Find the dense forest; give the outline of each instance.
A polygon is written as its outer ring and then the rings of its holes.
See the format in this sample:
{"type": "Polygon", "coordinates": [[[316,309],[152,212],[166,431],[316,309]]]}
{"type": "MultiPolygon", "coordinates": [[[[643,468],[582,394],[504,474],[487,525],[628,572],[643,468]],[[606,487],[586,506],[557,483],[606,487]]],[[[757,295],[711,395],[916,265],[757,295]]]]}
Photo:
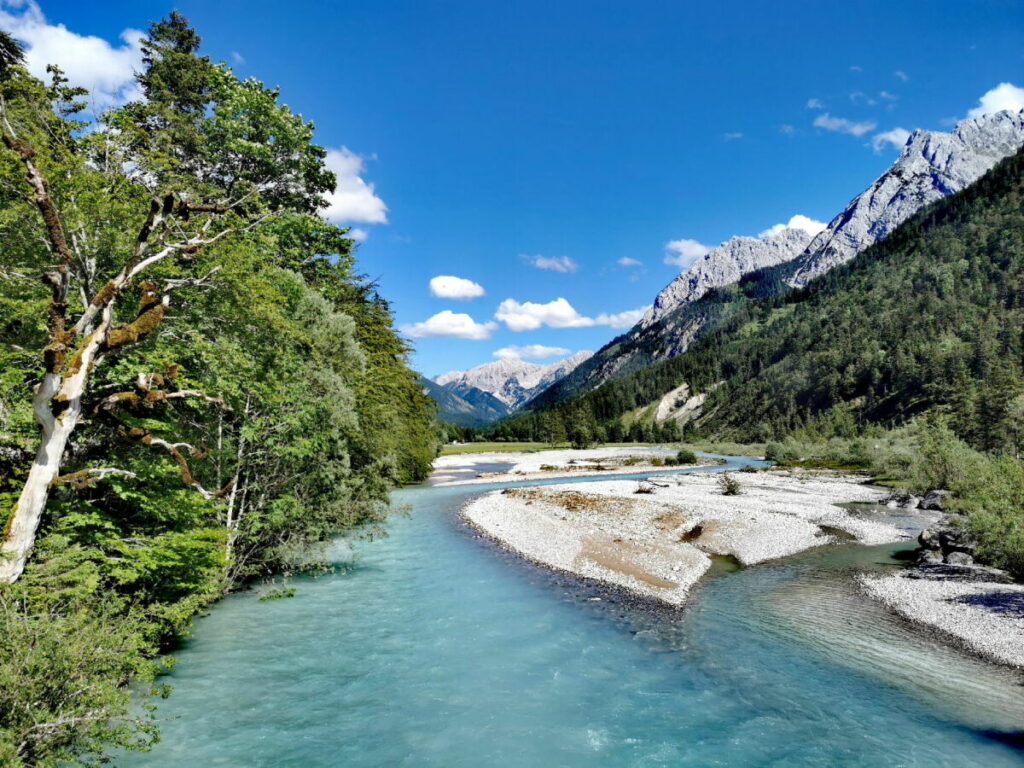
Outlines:
{"type": "Polygon", "coordinates": [[[764,288],[773,275],[751,275],[739,284],[714,292],[707,301],[719,305],[717,326],[693,344],[686,354],[612,380],[579,398],[540,407],[495,426],[489,436],[501,439],[544,439],[547,434],[574,431],[593,440],[664,439],[665,426],[630,422],[629,415],[684,382],[709,395],[701,417],[683,428],[688,436],[758,442],[796,436],[803,438],[851,437],[873,429],[895,427],[928,410],[947,411],[951,427],[964,442],[985,452],[1018,455],[1024,445],[1024,205],[1024,152],[1002,162],[973,186],[920,212],[887,238],[803,290],[781,294],[764,288]]]}
{"type": "Polygon", "coordinates": [[[96,115],[85,109],[89,94],[72,86],[56,67],[46,83],[27,74],[17,42],[0,35],[0,414],[0,490],[5,516],[0,574],[0,765],[33,766],[101,762],[104,751],[117,746],[143,747],[158,736],[147,709],[131,703],[129,684],[160,693],[158,655],[180,637],[197,611],[234,587],[265,575],[321,566],[317,546],[345,529],[371,530],[384,516],[389,488],[425,477],[438,446],[434,408],[406,364],[409,349],[394,329],[388,304],[355,268],[352,239],[319,215],[336,181],[314,139],[314,126],[282,103],[278,91],[199,54],[200,37],[176,12],[149,27],[137,100],[96,115]]]}

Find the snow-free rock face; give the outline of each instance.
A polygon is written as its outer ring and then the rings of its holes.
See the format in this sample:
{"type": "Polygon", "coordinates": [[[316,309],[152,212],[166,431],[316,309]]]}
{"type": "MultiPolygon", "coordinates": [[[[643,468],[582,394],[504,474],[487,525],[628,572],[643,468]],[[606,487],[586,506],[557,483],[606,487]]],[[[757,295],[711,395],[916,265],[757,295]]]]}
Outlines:
{"type": "Polygon", "coordinates": [[[564,377],[593,354],[589,351],[581,351],[567,358],[548,364],[538,364],[516,359],[507,359],[485,364],[465,371],[455,371],[444,374],[434,379],[435,384],[448,388],[472,387],[489,393],[506,405],[511,411],[520,407],[544,390],[564,377]]]}
{"type": "Polygon", "coordinates": [[[1014,153],[1024,145],[1024,112],[1004,111],[961,121],[951,133],[917,130],[909,138],[896,162],[867,189],[851,201],[808,246],[805,252],[794,263],[795,271],[788,282],[794,286],[802,286],[833,268],[850,260],[858,253],[886,236],[922,207],[965,188],[986,173],[1000,160],[1014,153]]]}
{"type": "Polygon", "coordinates": [[[639,326],[646,328],[684,304],[693,302],[705,295],[711,289],[736,283],[746,274],[790,261],[800,255],[811,241],[814,233],[801,228],[788,227],[777,230],[770,230],[758,237],[736,236],[714,248],[683,271],[658,294],[652,306],[641,320],[639,326]]]}

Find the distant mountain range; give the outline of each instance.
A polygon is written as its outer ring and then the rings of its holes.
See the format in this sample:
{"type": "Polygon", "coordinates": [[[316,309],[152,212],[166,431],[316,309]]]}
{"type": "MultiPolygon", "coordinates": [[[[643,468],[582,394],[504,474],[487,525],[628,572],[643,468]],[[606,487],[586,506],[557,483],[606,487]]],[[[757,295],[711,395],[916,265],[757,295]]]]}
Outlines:
{"type": "Polygon", "coordinates": [[[440,417],[445,421],[462,426],[482,426],[508,415],[529,403],[534,397],[562,379],[593,354],[589,351],[581,351],[567,358],[546,364],[533,363],[517,359],[505,359],[485,364],[463,371],[453,371],[437,377],[433,380],[422,379],[424,391],[438,403],[440,417]]]}
{"type": "Polygon", "coordinates": [[[1005,111],[961,121],[951,133],[919,130],[912,133],[896,161],[877,180],[857,196],[816,235],[793,227],[771,230],[758,237],[733,237],[684,270],[658,294],[650,311],[629,332],[617,338],[534,399],[536,406],[578,396],[614,378],[684,353],[695,340],[725,320],[735,306],[721,290],[738,283],[748,295],[778,295],[802,287],[881,240],[926,205],[965,189],[1000,161],[1024,146],[1024,112],[1005,111]]]}
{"type": "Polygon", "coordinates": [[[748,275],[736,284],[714,289],[649,327],[664,330],[672,317],[709,318],[704,329],[684,353],[614,377],[579,396],[534,404],[499,425],[493,434],[507,440],[539,440],[560,424],[596,441],[675,439],[681,432],[711,440],[751,442],[857,436],[872,428],[895,428],[924,413],[935,412],[959,438],[978,449],[1013,456],[1022,449],[1020,408],[1024,394],[1024,334],[1024,152],[1022,148],[961,191],[923,207],[882,239],[798,289],[778,289],[794,276],[789,263],[748,275]],[[779,293],[764,293],[765,283],[779,293]]]}

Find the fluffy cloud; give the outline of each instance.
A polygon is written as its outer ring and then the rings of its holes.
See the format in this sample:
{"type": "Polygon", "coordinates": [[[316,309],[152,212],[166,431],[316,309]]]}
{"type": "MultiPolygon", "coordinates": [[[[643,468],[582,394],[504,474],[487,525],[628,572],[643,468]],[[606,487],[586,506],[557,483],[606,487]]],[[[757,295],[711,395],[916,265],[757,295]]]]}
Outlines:
{"type": "Polygon", "coordinates": [[[790,124],[783,124],[779,126],[779,131],[785,135],[793,135],[797,132],[794,126],[790,124]]]}
{"type": "Polygon", "coordinates": [[[493,353],[494,357],[501,359],[542,359],[557,356],[566,356],[570,354],[571,350],[566,348],[548,346],[537,344],[523,346],[511,345],[497,350],[493,353]]]}
{"type": "Polygon", "coordinates": [[[897,127],[888,131],[875,134],[872,138],[871,145],[875,152],[881,152],[887,144],[900,149],[905,145],[910,135],[909,131],[901,127],[897,127]]]}
{"type": "Polygon", "coordinates": [[[903,82],[907,82],[910,78],[905,72],[900,70],[895,70],[893,75],[903,82]]]}
{"type": "Polygon", "coordinates": [[[789,222],[776,224],[760,233],[758,237],[774,234],[789,228],[801,229],[813,236],[825,229],[826,224],[801,214],[796,214],[790,218],[789,222]]]}
{"type": "Polygon", "coordinates": [[[554,328],[589,327],[594,325],[594,321],[590,318],[580,315],[566,299],[560,297],[548,303],[520,302],[510,298],[502,301],[495,314],[496,318],[505,323],[508,328],[513,331],[535,330],[544,325],[554,328]]]}
{"type": "Polygon", "coordinates": [[[723,138],[727,141],[738,140],[743,138],[744,134],[741,132],[728,132],[723,134],[723,138]]]}
{"type": "Polygon", "coordinates": [[[664,249],[668,252],[663,263],[686,267],[709,252],[710,248],[694,239],[680,239],[667,242],[664,249]]]}
{"type": "Polygon", "coordinates": [[[810,98],[806,103],[806,108],[819,110],[824,108],[824,104],[820,99],[816,98],[810,98]]]}
{"type": "Polygon", "coordinates": [[[614,314],[601,313],[594,321],[594,325],[603,325],[618,329],[629,328],[635,325],[642,318],[649,308],[647,306],[614,314]]]}
{"type": "Polygon", "coordinates": [[[492,321],[484,323],[477,323],[469,314],[459,313],[454,313],[448,309],[434,315],[425,321],[417,323],[402,325],[399,330],[413,338],[425,338],[438,337],[480,340],[489,338],[492,331],[496,330],[498,325],[492,321]]]}
{"type": "Polygon", "coordinates": [[[814,126],[830,131],[845,133],[859,137],[873,130],[877,127],[876,123],[872,121],[855,122],[844,118],[832,116],[826,112],[817,116],[813,123],[814,126]]]}
{"type": "Polygon", "coordinates": [[[0,0],[0,26],[24,44],[26,51],[26,64],[30,73],[47,81],[46,66],[52,64],[59,66],[65,73],[72,85],[89,89],[90,108],[96,111],[139,97],[141,92],[135,80],[135,71],[141,69],[141,51],[140,42],[144,35],[140,30],[126,29],[120,34],[121,44],[114,46],[102,38],[76,34],[61,24],[49,24],[35,0],[0,0]]]}
{"type": "Polygon", "coordinates": [[[482,286],[470,280],[454,276],[442,275],[433,277],[429,282],[430,293],[433,297],[466,300],[483,296],[485,292],[482,286]]]}
{"type": "Polygon", "coordinates": [[[533,330],[546,326],[553,328],[561,328],[607,326],[618,328],[631,327],[646,313],[646,307],[614,314],[603,313],[594,318],[582,315],[565,299],[560,297],[550,302],[544,303],[525,302],[521,303],[511,298],[501,302],[495,315],[497,319],[505,323],[508,329],[515,332],[533,330]]]}
{"type": "Polygon", "coordinates": [[[623,267],[638,266],[642,266],[643,262],[634,258],[628,257],[620,257],[616,262],[616,264],[623,267]]]}
{"type": "Polygon", "coordinates": [[[365,168],[363,158],[345,147],[327,150],[325,165],[337,175],[337,185],[335,191],[325,196],[328,205],[323,214],[325,218],[334,223],[356,223],[379,224],[387,223],[387,207],[382,199],[375,194],[373,185],[366,182],[361,176],[365,168]]]}
{"type": "Polygon", "coordinates": [[[968,117],[973,118],[1005,110],[1018,111],[1024,108],[1024,89],[1004,81],[984,94],[979,100],[978,106],[968,112],[968,117]]]}
{"type": "Polygon", "coordinates": [[[553,257],[548,257],[540,255],[531,256],[522,254],[522,258],[538,269],[547,270],[563,273],[571,273],[578,270],[578,265],[574,260],[567,256],[553,257]]]}

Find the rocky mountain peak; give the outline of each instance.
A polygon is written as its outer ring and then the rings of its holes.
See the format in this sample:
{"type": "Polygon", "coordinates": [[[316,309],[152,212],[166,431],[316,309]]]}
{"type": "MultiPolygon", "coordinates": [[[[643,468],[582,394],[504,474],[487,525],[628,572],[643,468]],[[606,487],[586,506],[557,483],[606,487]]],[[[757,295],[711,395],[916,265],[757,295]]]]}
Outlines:
{"type": "Polygon", "coordinates": [[[545,389],[563,378],[594,353],[588,351],[580,351],[567,358],[546,364],[539,364],[517,359],[504,359],[485,364],[463,371],[453,371],[434,378],[436,384],[456,390],[467,388],[475,388],[491,394],[512,410],[520,407],[545,389]]]}
{"type": "Polygon", "coordinates": [[[1005,111],[961,121],[952,132],[916,130],[911,134],[898,159],[870,186],[848,204],[810,244],[794,263],[794,273],[789,281],[792,286],[801,286],[842,263],[887,235],[923,206],[961,190],[977,180],[1000,160],[1017,151],[1024,143],[1024,112],[1005,111]]]}
{"type": "Polygon", "coordinates": [[[756,237],[735,236],[714,248],[683,271],[659,293],[651,307],[639,323],[642,328],[650,326],[682,305],[696,301],[713,288],[725,286],[737,282],[745,274],[792,260],[803,252],[815,233],[805,228],[777,226],[756,237]]]}

